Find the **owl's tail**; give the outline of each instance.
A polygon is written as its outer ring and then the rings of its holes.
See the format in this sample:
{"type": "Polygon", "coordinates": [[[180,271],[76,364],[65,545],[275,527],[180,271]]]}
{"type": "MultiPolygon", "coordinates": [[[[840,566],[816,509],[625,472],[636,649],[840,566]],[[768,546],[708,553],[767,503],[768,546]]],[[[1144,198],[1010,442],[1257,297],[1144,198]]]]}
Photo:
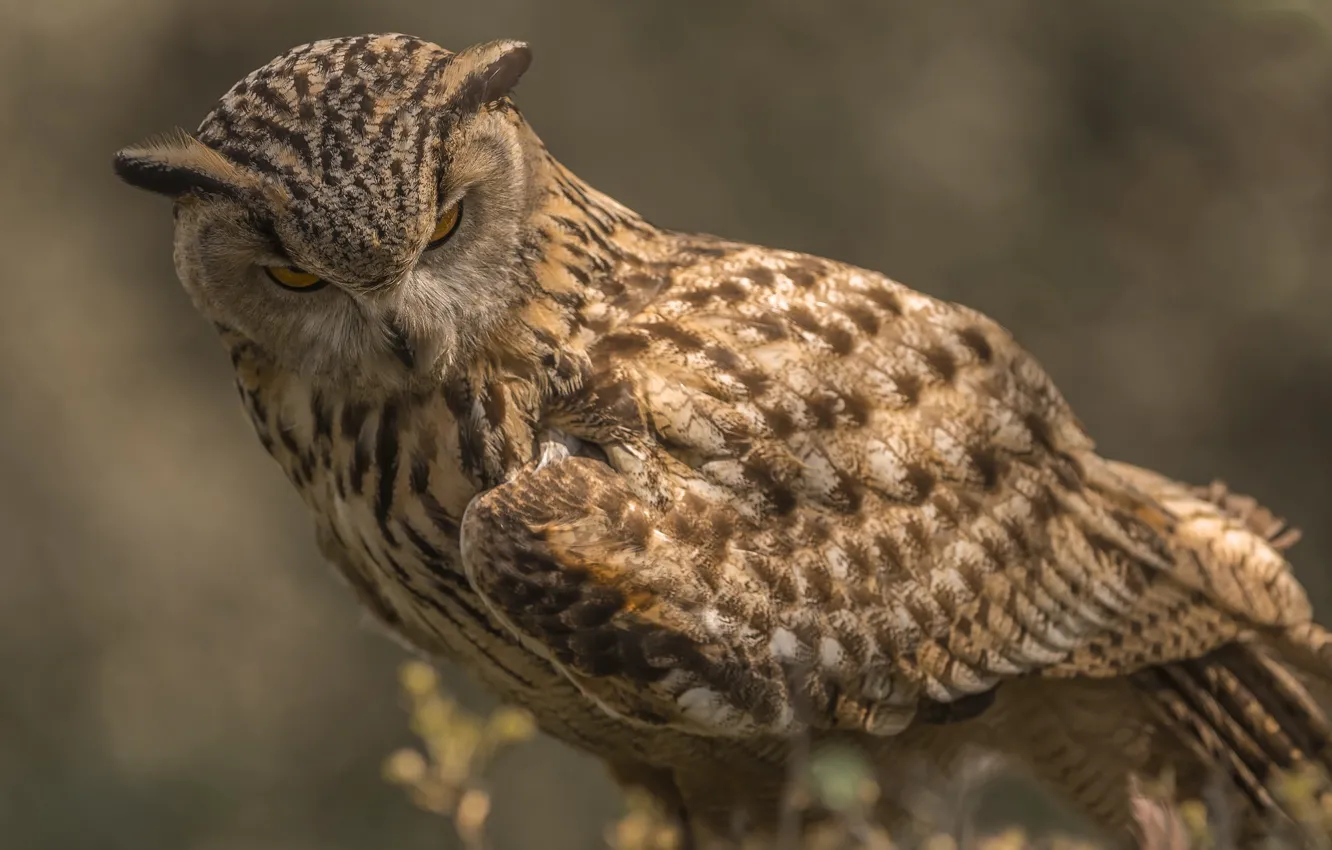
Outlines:
{"type": "MultiPolygon", "coordinates": [[[[1200,658],[1142,670],[1132,678],[1149,697],[1159,719],[1195,757],[1201,768],[1190,785],[1205,782],[1210,771],[1227,773],[1250,804],[1251,811],[1241,821],[1242,834],[1251,838],[1282,825],[1309,836],[1323,834],[1320,845],[1326,845],[1327,813],[1332,800],[1332,725],[1317,695],[1332,696],[1332,634],[1315,625],[1307,624],[1275,635],[1269,640],[1231,644],[1200,658]],[[1283,775],[1292,779],[1278,792],[1276,781],[1283,775]]],[[[1189,796],[1202,793],[1202,787],[1181,788],[1189,796]]]]}
{"type": "MultiPolygon", "coordinates": [[[[1237,639],[1202,656],[1141,669],[1130,677],[1159,726],[1169,730],[1181,747],[1186,770],[1196,774],[1182,791],[1186,796],[1200,795],[1211,774],[1226,773],[1251,804],[1241,824],[1250,836],[1281,821],[1325,835],[1317,844],[1328,847],[1327,821],[1304,825],[1326,802],[1332,812],[1332,727],[1325,706],[1332,705],[1332,634],[1308,621],[1308,601],[1281,554],[1299,540],[1300,533],[1251,497],[1232,492],[1221,482],[1195,488],[1131,465],[1110,462],[1105,470],[1145,505],[1161,505],[1174,520],[1158,529],[1180,557],[1182,581],[1236,617],[1237,639]],[[1278,783],[1279,775],[1299,774],[1303,782],[1278,783]],[[1307,806],[1276,789],[1299,790],[1307,806]]],[[[1189,641],[1191,625],[1181,620],[1176,638],[1189,641]]]]}

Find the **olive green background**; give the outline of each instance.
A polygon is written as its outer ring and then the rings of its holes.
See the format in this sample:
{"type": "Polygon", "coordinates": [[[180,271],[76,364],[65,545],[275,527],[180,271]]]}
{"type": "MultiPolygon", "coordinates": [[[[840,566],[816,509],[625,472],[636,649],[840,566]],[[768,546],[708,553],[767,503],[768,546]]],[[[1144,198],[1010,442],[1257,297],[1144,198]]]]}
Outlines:
{"type": "MultiPolygon", "coordinates": [[[[889,0],[855,3],[784,0],[494,0],[462,2],[316,0],[2,0],[0,10],[0,815],[0,847],[160,850],[322,850],[451,847],[447,823],[415,809],[379,776],[381,757],[409,740],[394,673],[405,653],[371,629],[316,554],[302,506],[243,422],[221,349],[172,277],[168,203],[117,184],[109,166],[115,148],[176,124],[192,129],[230,83],[291,45],[321,37],[396,29],[455,48],[497,36],[529,39],[536,58],[516,97],[552,150],[585,178],[660,223],[829,255],[885,271],[917,288],[983,309],[1013,330],[1045,363],[1107,453],[1202,483],[1218,476],[1259,497],[1307,531],[1293,558],[1322,611],[1332,599],[1332,194],[1332,13],[1325,4],[1242,0],[889,0]]],[[[545,740],[503,760],[493,830],[499,850],[593,848],[618,804],[597,766],[545,740]]],[[[454,677],[471,706],[489,704],[463,678],[454,677]]]]}

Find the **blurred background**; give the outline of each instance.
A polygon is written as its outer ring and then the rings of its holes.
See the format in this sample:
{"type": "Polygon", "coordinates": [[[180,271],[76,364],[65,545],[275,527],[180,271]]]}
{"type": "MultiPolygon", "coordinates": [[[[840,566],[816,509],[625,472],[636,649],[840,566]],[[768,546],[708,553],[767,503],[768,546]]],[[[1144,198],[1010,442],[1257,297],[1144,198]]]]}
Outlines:
{"type": "MultiPolygon", "coordinates": [[[[233,81],[295,43],[368,31],[409,31],[453,48],[500,36],[529,39],[536,57],[517,99],[552,150],[583,177],[659,223],[844,258],[991,313],[1045,363],[1107,453],[1201,483],[1221,476],[1307,531],[1292,557],[1323,613],[1332,593],[1332,37],[1329,5],[1235,0],[886,0],[834,3],[781,0],[630,2],[607,0],[283,0],[2,0],[0,33],[0,521],[0,847],[230,850],[452,847],[447,822],[417,810],[380,776],[384,755],[412,742],[395,674],[406,654],[370,628],[316,553],[303,507],[243,421],[220,346],[172,277],[169,204],[116,183],[109,164],[115,148],[176,125],[193,128],[233,81]]],[[[593,848],[620,805],[598,767],[546,740],[502,758],[492,830],[498,848],[593,848]]],[[[470,707],[490,705],[462,676],[448,681],[470,707]]]]}

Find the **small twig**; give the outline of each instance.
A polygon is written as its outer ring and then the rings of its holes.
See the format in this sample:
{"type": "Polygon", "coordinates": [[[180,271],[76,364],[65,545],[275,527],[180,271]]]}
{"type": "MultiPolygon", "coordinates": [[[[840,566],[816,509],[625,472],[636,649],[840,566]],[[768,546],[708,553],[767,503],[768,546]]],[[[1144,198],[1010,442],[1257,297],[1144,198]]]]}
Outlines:
{"type": "Polygon", "coordinates": [[[783,792],[776,846],[777,850],[799,850],[802,817],[808,796],[806,785],[809,773],[811,742],[810,738],[813,714],[808,698],[803,688],[799,686],[811,669],[808,661],[803,660],[789,668],[783,667],[795,718],[802,725],[801,732],[792,741],[787,759],[787,781],[783,792]]]}

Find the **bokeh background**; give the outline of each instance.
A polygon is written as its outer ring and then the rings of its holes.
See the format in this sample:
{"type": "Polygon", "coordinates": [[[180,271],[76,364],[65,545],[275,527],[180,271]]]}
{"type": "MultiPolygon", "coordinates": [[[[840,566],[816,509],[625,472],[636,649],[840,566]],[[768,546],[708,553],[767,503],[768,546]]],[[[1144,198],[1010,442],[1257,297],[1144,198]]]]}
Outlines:
{"type": "MultiPolygon", "coordinates": [[[[537,58],[517,98],[552,150],[589,181],[661,223],[844,258],[993,314],[1042,359],[1108,453],[1202,483],[1218,476],[1259,497],[1307,531],[1293,557],[1323,612],[1332,596],[1332,50],[1326,4],[1245,0],[889,0],[813,3],[803,0],[378,0],[5,0],[0,3],[0,830],[0,847],[231,850],[451,847],[448,823],[418,811],[380,776],[383,756],[411,741],[394,674],[405,653],[370,629],[316,554],[302,506],[243,422],[221,350],[172,277],[168,204],[115,183],[109,163],[116,147],[177,124],[192,129],[231,82],[290,46],[320,37],[395,29],[455,47],[500,36],[529,39],[537,58]]],[[[514,752],[499,764],[493,832],[499,850],[593,848],[619,804],[596,766],[547,740],[514,752]]],[[[457,675],[449,680],[470,706],[487,707],[486,698],[457,675]]]]}

